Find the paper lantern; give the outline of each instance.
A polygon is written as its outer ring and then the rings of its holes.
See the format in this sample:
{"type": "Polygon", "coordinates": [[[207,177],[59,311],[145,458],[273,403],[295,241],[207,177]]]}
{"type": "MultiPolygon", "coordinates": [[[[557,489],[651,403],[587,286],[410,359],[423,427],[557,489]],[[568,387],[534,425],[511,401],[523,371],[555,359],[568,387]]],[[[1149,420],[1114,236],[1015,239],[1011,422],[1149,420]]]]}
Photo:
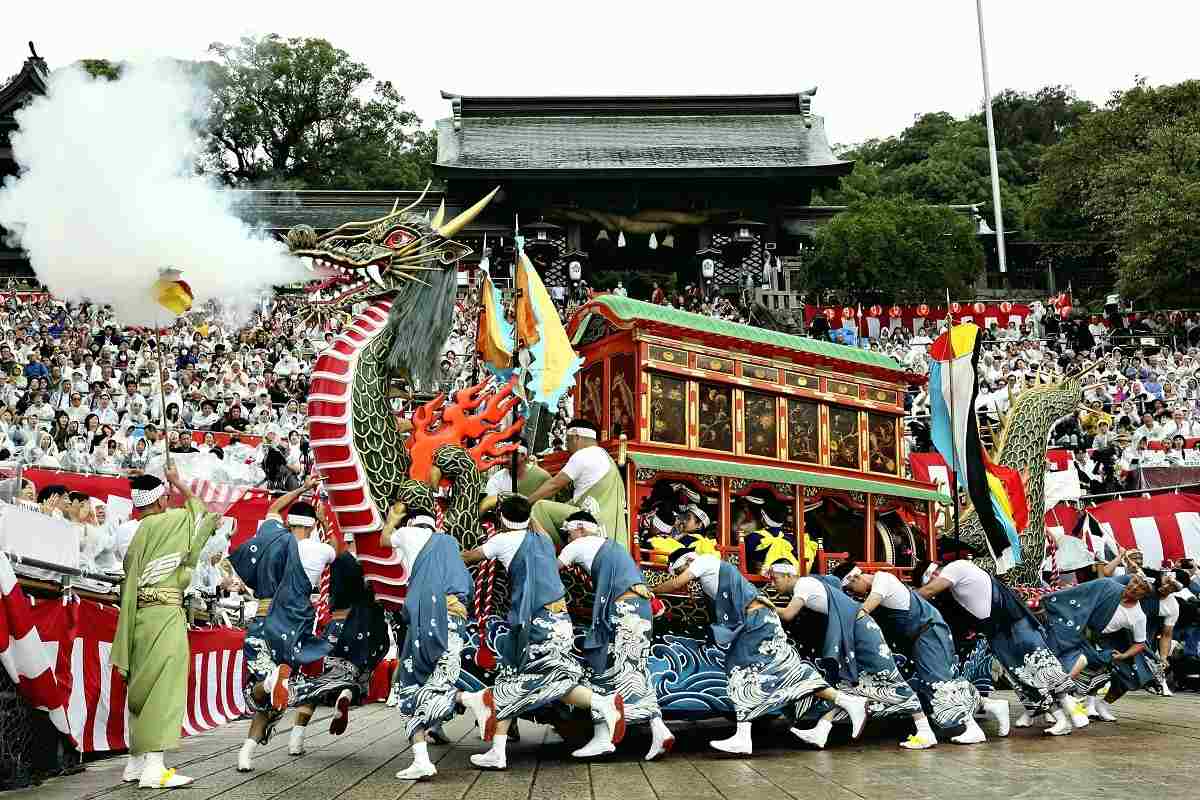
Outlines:
{"type": "Polygon", "coordinates": [[[1008,314],[1012,312],[1013,308],[1013,303],[1005,301],[999,305],[999,309],[1001,313],[1008,314]]]}
{"type": "Polygon", "coordinates": [[[894,305],[889,308],[889,316],[894,318],[898,318],[902,316],[902,309],[898,305],[894,305]]]}
{"type": "Polygon", "coordinates": [[[972,307],[973,311],[977,314],[983,314],[986,309],[986,305],[982,302],[975,302],[972,307]]]}
{"type": "Polygon", "coordinates": [[[882,315],[883,310],[881,306],[876,304],[869,307],[869,316],[874,317],[878,317],[882,315]]]}
{"type": "Polygon", "coordinates": [[[842,309],[842,318],[854,318],[856,313],[854,307],[847,306],[842,309]]]}
{"type": "Polygon", "coordinates": [[[928,305],[924,303],[921,304],[916,307],[916,314],[921,317],[927,317],[930,311],[930,309],[928,305]]]}
{"type": "Polygon", "coordinates": [[[835,310],[832,308],[827,308],[822,312],[826,318],[831,321],[835,318],[836,314],[835,310]]]}

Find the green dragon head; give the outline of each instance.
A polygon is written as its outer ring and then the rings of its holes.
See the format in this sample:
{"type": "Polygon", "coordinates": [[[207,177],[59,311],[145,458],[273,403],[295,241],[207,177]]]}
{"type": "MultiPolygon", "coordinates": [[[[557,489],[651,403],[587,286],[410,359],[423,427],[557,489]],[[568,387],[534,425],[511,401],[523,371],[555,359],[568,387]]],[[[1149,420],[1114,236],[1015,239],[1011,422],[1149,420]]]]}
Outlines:
{"type": "Polygon", "coordinates": [[[440,356],[452,325],[458,261],[472,252],[469,247],[452,239],[488,205],[498,188],[451,220],[446,222],[444,201],[431,220],[411,211],[425,197],[425,192],[410,206],[398,210],[398,201],[389,214],[375,220],[346,223],[320,236],[311,226],[298,225],[288,230],[287,241],[291,254],[312,259],[326,268],[325,280],[310,291],[310,322],[325,322],[330,316],[346,314],[354,303],[387,299],[392,301],[388,324],[385,362],[388,373],[411,387],[433,387],[441,377],[440,356]],[[332,299],[321,299],[319,290],[333,289],[332,299]]]}
{"type": "Polygon", "coordinates": [[[433,219],[412,212],[428,192],[428,185],[419,198],[409,206],[398,210],[398,201],[389,214],[370,221],[346,223],[323,234],[304,224],[293,226],[285,237],[292,255],[311,258],[314,263],[325,268],[325,280],[318,288],[335,290],[335,296],[328,300],[313,300],[313,306],[346,307],[361,300],[389,295],[415,283],[429,282],[425,275],[456,270],[456,262],[472,252],[470,247],[451,239],[485,208],[499,190],[493,191],[450,221],[445,221],[444,201],[433,219]]]}

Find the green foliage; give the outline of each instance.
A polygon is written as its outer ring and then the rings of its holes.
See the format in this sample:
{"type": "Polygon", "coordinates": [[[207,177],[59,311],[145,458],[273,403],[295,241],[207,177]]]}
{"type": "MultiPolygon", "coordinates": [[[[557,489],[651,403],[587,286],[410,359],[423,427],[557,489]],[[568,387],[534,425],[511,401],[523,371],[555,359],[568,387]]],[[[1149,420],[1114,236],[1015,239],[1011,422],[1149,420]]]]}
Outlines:
{"type": "Polygon", "coordinates": [[[82,69],[94,78],[104,78],[111,81],[119,78],[123,67],[122,63],[114,63],[106,59],[82,59],[77,63],[82,69]]]}
{"type": "Polygon", "coordinates": [[[322,38],[284,38],[273,35],[244,38],[236,45],[212,44],[209,50],[219,59],[210,71],[212,98],[208,168],[230,185],[311,188],[376,189],[419,186],[430,178],[435,145],[431,134],[417,129],[420,119],[404,107],[404,99],[389,81],[374,81],[369,69],[322,38]]]}
{"type": "Polygon", "coordinates": [[[1179,301],[1182,296],[1197,297],[1196,278],[1200,257],[1200,81],[1187,81],[1173,86],[1151,87],[1141,80],[1132,89],[1115,93],[1103,111],[1088,116],[1069,136],[1046,151],[1042,159],[1042,178],[1033,199],[1033,218],[1041,235],[1062,239],[1098,239],[1113,242],[1117,257],[1120,290],[1130,298],[1179,301]]]}
{"type": "Polygon", "coordinates": [[[811,289],[844,291],[846,302],[916,302],[940,297],[948,287],[954,295],[962,296],[983,266],[983,253],[970,218],[951,209],[927,204],[907,197],[860,200],[816,232],[816,255],[807,266],[807,284],[811,289]]]}
{"type": "MultiPolygon", "coordinates": [[[[979,204],[979,212],[994,228],[987,138],[983,113],[960,120],[945,112],[924,114],[898,136],[869,141],[841,153],[842,157],[856,161],[854,170],[837,191],[823,194],[819,202],[846,204],[869,198],[910,196],[930,204],[979,204]]],[[[997,156],[1005,225],[1010,230],[1023,228],[1030,196],[1039,178],[1038,163],[1044,148],[1057,142],[1093,109],[1089,103],[1077,99],[1068,88],[1051,85],[1031,94],[1007,90],[994,98],[993,113],[997,136],[997,156]]]]}

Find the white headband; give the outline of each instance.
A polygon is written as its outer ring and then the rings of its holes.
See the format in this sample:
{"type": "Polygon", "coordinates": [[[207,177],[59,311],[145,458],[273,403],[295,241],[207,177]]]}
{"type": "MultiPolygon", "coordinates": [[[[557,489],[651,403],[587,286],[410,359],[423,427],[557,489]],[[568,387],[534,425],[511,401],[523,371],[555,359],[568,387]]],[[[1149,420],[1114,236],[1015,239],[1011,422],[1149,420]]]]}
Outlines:
{"type": "Polygon", "coordinates": [[[853,580],[863,574],[863,571],[857,565],[842,578],[841,584],[842,588],[848,587],[853,580]]]}
{"type": "Polygon", "coordinates": [[[580,530],[586,535],[600,535],[600,527],[597,523],[589,522],[585,520],[576,520],[574,521],[568,521],[564,523],[564,529],[568,531],[575,530],[580,530]]]}
{"type": "Polygon", "coordinates": [[[287,522],[289,526],[311,527],[315,527],[316,523],[316,519],[313,517],[297,514],[289,514],[287,518],[287,522]]]}
{"type": "Polygon", "coordinates": [[[788,575],[798,575],[798,569],[794,564],[782,561],[774,563],[770,566],[769,571],[773,573],[788,575]]]}
{"type": "Polygon", "coordinates": [[[432,530],[436,528],[436,520],[431,516],[423,514],[412,517],[405,527],[426,527],[432,530]]]}
{"type": "Polygon", "coordinates": [[[925,585],[931,578],[932,573],[938,568],[938,563],[931,563],[926,569],[920,579],[920,585],[925,585]]]}
{"type": "Polygon", "coordinates": [[[528,520],[521,522],[514,522],[504,517],[503,514],[499,514],[499,519],[503,527],[508,530],[524,530],[528,529],[529,524],[528,520]]]}
{"type": "Polygon", "coordinates": [[[579,426],[571,426],[566,429],[566,435],[573,435],[581,437],[594,439],[598,438],[598,432],[589,427],[579,426]]]}
{"type": "Polygon", "coordinates": [[[161,498],[165,493],[165,485],[160,484],[152,489],[146,490],[133,489],[131,493],[131,499],[136,507],[141,508],[151,505],[161,498]]]}
{"type": "Polygon", "coordinates": [[[782,527],[783,522],[774,520],[770,517],[765,509],[761,513],[763,522],[769,527],[782,527]]]}
{"type": "Polygon", "coordinates": [[[671,533],[673,529],[673,526],[663,520],[656,514],[652,518],[652,523],[655,530],[661,533],[671,533]]]}
{"type": "Polygon", "coordinates": [[[708,527],[711,522],[709,515],[701,508],[697,505],[693,504],[687,507],[688,511],[694,515],[701,523],[702,527],[708,527]]]}

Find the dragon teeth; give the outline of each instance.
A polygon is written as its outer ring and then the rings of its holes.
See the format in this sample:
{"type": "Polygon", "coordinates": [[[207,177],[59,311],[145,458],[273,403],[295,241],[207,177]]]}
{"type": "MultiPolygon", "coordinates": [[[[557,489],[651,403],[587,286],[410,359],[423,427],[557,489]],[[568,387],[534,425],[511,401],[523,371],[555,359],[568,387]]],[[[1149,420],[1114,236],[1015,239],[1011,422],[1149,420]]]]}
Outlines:
{"type": "Polygon", "coordinates": [[[372,265],[366,268],[366,272],[373,282],[381,288],[384,288],[384,284],[381,275],[379,265],[372,265]]]}

